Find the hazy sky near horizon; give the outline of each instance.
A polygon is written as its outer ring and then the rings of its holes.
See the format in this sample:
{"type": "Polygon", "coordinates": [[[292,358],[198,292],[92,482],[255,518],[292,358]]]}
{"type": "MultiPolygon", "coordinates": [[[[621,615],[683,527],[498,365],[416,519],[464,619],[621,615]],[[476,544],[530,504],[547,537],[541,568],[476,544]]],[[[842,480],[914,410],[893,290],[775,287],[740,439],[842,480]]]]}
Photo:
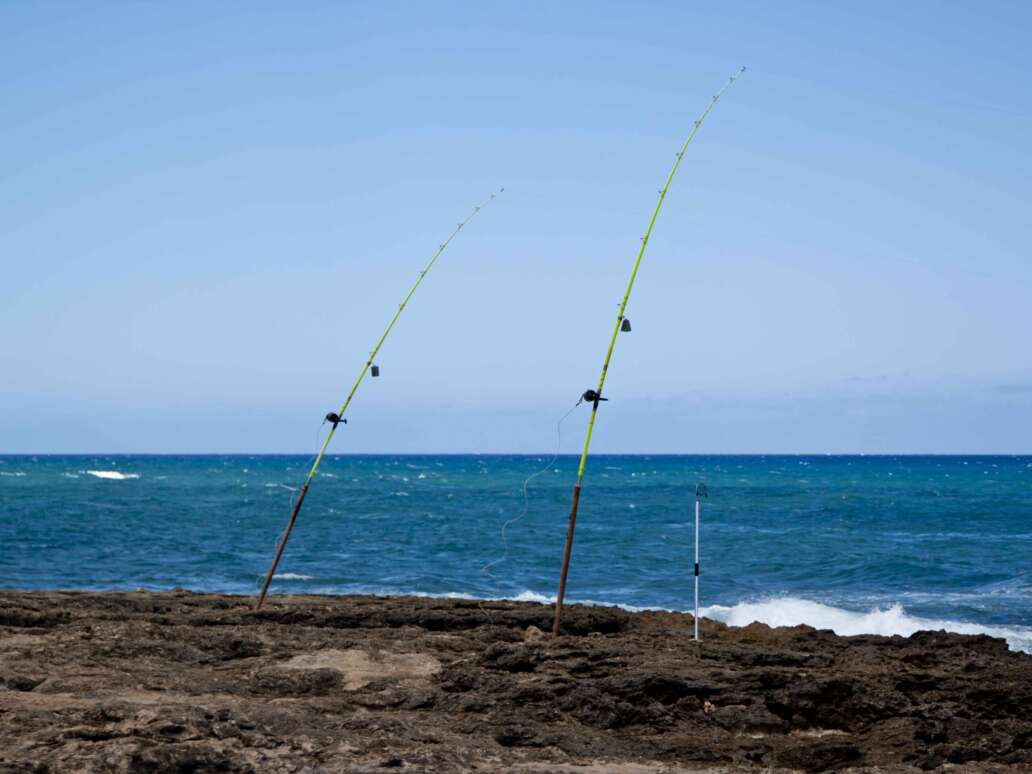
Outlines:
{"type": "MultiPolygon", "coordinates": [[[[374,341],[433,249],[477,202],[502,185],[507,190],[457,238],[410,303],[378,359],[384,376],[363,384],[334,452],[541,452],[555,447],[555,421],[594,383],[638,241],[680,141],[717,88],[742,64],[749,69],[715,109],[685,157],[654,231],[628,311],[634,330],[618,340],[594,447],[601,452],[1032,452],[1032,262],[1030,252],[1032,6],[1025,3],[527,3],[91,4],[22,2],[0,6],[0,452],[304,452],[314,449],[321,416],[337,408],[374,341]]],[[[585,409],[564,424],[564,452],[577,452],[586,416],[585,409]]]]}

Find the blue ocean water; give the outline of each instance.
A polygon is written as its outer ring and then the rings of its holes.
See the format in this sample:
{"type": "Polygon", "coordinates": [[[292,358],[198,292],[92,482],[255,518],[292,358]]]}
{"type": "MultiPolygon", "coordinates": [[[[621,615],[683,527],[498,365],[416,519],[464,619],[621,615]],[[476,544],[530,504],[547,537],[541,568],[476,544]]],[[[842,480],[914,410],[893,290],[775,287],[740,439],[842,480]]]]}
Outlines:
{"type": "MultiPolygon", "coordinates": [[[[585,479],[568,590],[568,600],[683,610],[691,608],[694,483],[705,481],[711,495],[703,502],[702,599],[706,615],[739,625],[756,619],[773,624],[807,623],[843,633],[907,634],[925,627],[1005,636],[1013,648],[1032,651],[1032,457],[708,456],[600,456],[592,456],[585,479]]],[[[173,587],[247,594],[256,592],[309,461],[301,456],[0,456],[0,588],[167,589],[173,587]]],[[[272,587],[274,593],[399,593],[549,600],[554,596],[576,459],[529,456],[342,456],[326,458],[313,485],[272,587]],[[545,472],[530,482],[526,513],[502,532],[502,525],[524,512],[523,481],[544,466],[545,472]]]]}

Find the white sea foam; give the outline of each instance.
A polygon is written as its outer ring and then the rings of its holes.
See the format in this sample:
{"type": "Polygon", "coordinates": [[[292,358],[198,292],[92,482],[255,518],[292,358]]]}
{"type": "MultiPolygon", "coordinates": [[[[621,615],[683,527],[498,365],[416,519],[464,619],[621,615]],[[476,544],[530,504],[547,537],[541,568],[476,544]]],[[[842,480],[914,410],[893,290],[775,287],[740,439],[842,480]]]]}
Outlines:
{"type": "Polygon", "coordinates": [[[511,598],[513,601],[530,602],[534,602],[544,604],[551,604],[555,602],[555,596],[548,596],[532,591],[524,591],[511,598]]]}
{"type": "Polygon", "coordinates": [[[138,479],[141,475],[134,473],[124,473],[112,470],[86,470],[85,473],[101,479],[116,480],[138,479]]]}
{"type": "MultiPolygon", "coordinates": [[[[633,612],[639,612],[647,610],[663,610],[663,608],[645,607],[588,599],[565,598],[565,604],[577,604],[589,606],[616,607],[633,612]]],[[[511,601],[528,602],[534,602],[542,604],[554,604],[556,600],[555,595],[546,595],[531,591],[523,591],[513,597],[504,598],[511,601]]]]}
{"type": "Polygon", "coordinates": [[[1005,639],[1013,650],[1032,652],[1032,627],[1014,627],[983,625],[964,622],[924,618],[910,615],[898,604],[885,608],[875,608],[865,612],[851,611],[796,597],[781,597],[761,601],[743,602],[730,607],[716,605],[704,608],[700,612],[705,617],[723,622],[732,626],[744,626],[757,621],[772,626],[792,626],[804,624],[820,629],[829,629],[840,635],[849,636],[863,634],[908,636],[922,630],[941,630],[963,634],[983,634],[1005,639]]]}
{"type": "MultiPolygon", "coordinates": [[[[971,635],[984,634],[1006,640],[1012,650],[1032,653],[1032,627],[1018,626],[1008,627],[924,618],[907,614],[901,605],[895,605],[883,609],[875,608],[866,613],[850,611],[809,600],[792,597],[781,597],[762,601],[740,603],[730,607],[716,605],[699,609],[703,617],[739,627],[758,622],[773,626],[793,626],[804,624],[820,629],[830,629],[839,635],[848,636],[864,634],[909,636],[921,630],[944,631],[971,635]]],[[[567,603],[594,606],[614,606],[633,612],[649,610],[668,610],[660,607],[645,607],[588,599],[567,598],[567,603]]],[[[527,590],[506,598],[513,601],[554,604],[555,596],[527,590]]]]}
{"type": "Polygon", "coordinates": [[[303,581],[316,580],[315,576],[293,573],[287,572],[289,573],[280,573],[274,574],[273,579],[278,580],[299,580],[303,581]]]}
{"type": "MultiPolygon", "coordinates": [[[[924,630],[949,632],[972,635],[984,634],[1006,640],[1012,650],[1032,653],[1032,626],[997,626],[924,618],[907,614],[901,605],[873,609],[865,613],[851,611],[809,600],[792,597],[779,597],[766,600],[740,603],[733,606],[715,605],[699,609],[703,617],[740,627],[756,622],[776,627],[805,624],[820,629],[829,629],[842,636],[869,634],[886,636],[899,635],[905,637],[924,630]]],[[[360,587],[342,587],[334,585],[311,590],[315,593],[338,594],[369,594],[385,596],[408,596],[493,601],[529,602],[550,605],[555,603],[555,596],[527,590],[506,597],[476,596],[461,592],[445,592],[431,593],[408,589],[364,586],[360,587]]],[[[638,606],[585,598],[566,598],[566,604],[615,607],[634,612],[650,611],[683,612],[660,607],[638,606]]],[[[273,576],[285,580],[311,580],[310,576],[286,573],[273,576]]]]}
{"type": "Polygon", "coordinates": [[[0,472],[0,475],[7,477],[23,477],[27,475],[25,472],[18,471],[13,473],[7,472],[0,472]]]}

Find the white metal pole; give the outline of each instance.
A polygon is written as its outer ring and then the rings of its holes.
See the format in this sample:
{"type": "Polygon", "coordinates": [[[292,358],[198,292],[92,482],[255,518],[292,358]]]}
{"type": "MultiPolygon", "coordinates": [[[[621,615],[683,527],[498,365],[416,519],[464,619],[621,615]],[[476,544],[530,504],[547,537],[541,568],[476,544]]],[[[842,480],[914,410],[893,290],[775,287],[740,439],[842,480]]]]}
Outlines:
{"type": "Polygon", "coordinates": [[[699,541],[701,500],[697,496],[695,504],[695,529],[694,552],[694,640],[699,641],[699,541]]]}

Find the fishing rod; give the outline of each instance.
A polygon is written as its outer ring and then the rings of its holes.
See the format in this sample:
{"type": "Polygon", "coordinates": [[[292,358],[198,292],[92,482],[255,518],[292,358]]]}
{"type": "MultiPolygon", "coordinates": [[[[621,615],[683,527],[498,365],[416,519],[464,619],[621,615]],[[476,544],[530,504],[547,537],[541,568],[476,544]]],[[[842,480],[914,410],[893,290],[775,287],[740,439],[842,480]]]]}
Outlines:
{"type": "Polygon", "coordinates": [[[626,307],[651,233],[673,178],[690,143],[717,102],[746,68],[742,67],[736,74],[732,75],[720,90],[712,97],[711,101],[694,124],[682,145],[663,187],[659,192],[659,198],[653,211],[635,259],[627,286],[621,302],[615,324],[604,359],[597,388],[584,391],[580,401],[591,403],[591,411],[573,490],[560,577],[557,591],[553,629],[554,636],[560,633],[561,617],[582,482],[588,456],[590,443],[599,403],[609,399],[602,397],[603,388],[618,334],[631,331],[630,321],[625,316],[626,307]]]}
{"type": "MultiPolygon", "coordinates": [[[[422,270],[397,309],[363,365],[353,385],[347,395],[339,411],[328,413],[324,421],[329,422],[331,426],[321,447],[317,454],[293,505],[287,525],[279,541],[271,564],[265,577],[261,591],[254,608],[259,611],[265,599],[275,572],[306,495],[333,436],[341,423],[346,424],[345,414],[367,372],[373,377],[379,376],[379,367],[373,363],[377,354],[414,293],[440,256],[459,232],[498,194],[492,193],[489,198],[480,205],[475,207],[466,219],[459,223],[444,242],[439,247],[422,270]]],[[[497,193],[504,192],[503,187],[497,193]]]]}

